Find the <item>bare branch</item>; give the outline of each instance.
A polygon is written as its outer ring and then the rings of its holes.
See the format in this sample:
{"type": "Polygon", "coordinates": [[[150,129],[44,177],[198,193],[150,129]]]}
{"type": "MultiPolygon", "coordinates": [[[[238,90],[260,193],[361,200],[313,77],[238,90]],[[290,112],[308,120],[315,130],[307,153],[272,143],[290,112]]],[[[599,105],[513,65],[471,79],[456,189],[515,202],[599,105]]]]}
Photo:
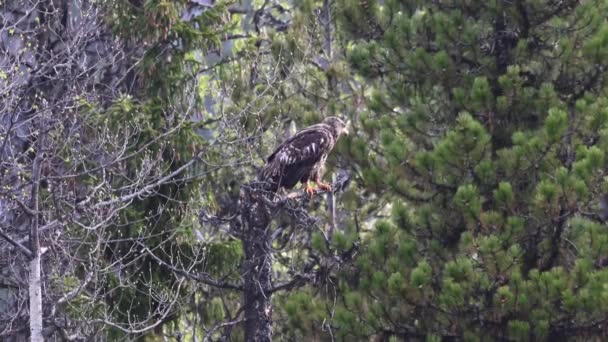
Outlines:
{"type": "Polygon", "coordinates": [[[160,264],[174,272],[185,277],[214,287],[242,291],[243,287],[239,285],[213,280],[209,275],[194,274],[190,272],[177,268],[167,263],[161,259],[156,255],[146,246],[142,246],[144,251],[153,258],[160,264]]]}
{"type": "Polygon", "coordinates": [[[31,258],[33,257],[33,254],[29,249],[13,239],[8,235],[0,228],[0,236],[4,239],[9,243],[19,249],[26,257],[31,258]]]}
{"type": "Polygon", "coordinates": [[[212,336],[214,332],[220,328],[231,326],[244,322],[247,318],[240,318],[240,319],[219,323],[213,326],[206,334],[203,340],[204,342],[211,341],[212,336]]]}

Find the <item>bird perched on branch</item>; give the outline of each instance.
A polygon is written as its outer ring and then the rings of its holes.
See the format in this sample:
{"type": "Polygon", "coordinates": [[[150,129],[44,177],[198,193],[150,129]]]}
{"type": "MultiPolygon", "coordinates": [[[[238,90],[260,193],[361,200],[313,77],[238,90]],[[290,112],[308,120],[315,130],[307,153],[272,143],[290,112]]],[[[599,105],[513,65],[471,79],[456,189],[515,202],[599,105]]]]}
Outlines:
{"type": "Polygon", "coordinates": [[[305,128],[283,142],[276,149],[267,159],[266,163],[258,176],[258,180],[265,182],[267,190],[275,192],[281,187],[288,189],[292,188],[300,181],[304,186],[304,190],[311,198],[316,189],[308,183],[314,181],[318,187],[331,192],[331,185],[321,181],[321,173],[328,155],[342,134],[348,134],[347,124],[338,117],[328,117],[318,124],[305,128]]]}

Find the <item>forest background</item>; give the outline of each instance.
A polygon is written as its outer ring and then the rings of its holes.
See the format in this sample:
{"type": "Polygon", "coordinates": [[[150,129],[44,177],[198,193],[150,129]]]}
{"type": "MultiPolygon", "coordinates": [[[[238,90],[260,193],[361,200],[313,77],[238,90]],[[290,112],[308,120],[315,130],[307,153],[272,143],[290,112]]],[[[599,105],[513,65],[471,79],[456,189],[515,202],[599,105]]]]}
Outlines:
{"type": "Polygon", "coordinates": [[[456,341],[599,340],[608,333],[608,179],[606,174],[608,142],[608,0],[537,0],[485,1],[265,0],[221,1],[209,0],[0,0],[0,339],[4,341],[270,341],[456,341]],[[334,183],[336,192],[290,198],[256,194],[251,184],[271,150],[289,135],[330,115],[351,120],[351,135],[342,138],[328,159],[325,179],[334,183]]]}

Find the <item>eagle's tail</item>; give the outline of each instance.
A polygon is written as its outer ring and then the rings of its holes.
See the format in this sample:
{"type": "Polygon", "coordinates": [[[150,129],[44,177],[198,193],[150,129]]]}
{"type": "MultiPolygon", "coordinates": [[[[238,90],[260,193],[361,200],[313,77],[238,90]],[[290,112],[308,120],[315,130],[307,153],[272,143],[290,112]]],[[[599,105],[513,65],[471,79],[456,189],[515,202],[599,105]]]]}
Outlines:
{"type": "Polygon", "coordinates": [[[262,188],[267,191],[276,192],[279,187],[280,179],[276,178],[279,178],[281,174],[281,168],[280,164],[273,159],[273,160],[265,164],[261,171],[259,172],[257,180],[262,184],[262,188]]]}

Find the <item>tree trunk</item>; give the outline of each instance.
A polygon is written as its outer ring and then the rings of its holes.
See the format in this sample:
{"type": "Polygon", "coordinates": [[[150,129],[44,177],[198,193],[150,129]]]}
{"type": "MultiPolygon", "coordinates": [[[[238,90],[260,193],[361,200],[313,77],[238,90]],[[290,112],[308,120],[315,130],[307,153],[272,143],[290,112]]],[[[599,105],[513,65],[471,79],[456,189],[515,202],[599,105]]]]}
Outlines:
{"type": "Polygon", "coordinates": [[[245,186],[241,192],[241,213],[244,225],[241,237],[245,254],[245,259],[243,272],[244,284],[245,334],[245,341],[267,342],[272,340],[272,311],[270,290],[272,286],[271,269],[272,265],[271,236],[269,227],[271,219],[270,208],[266,205],[263,192],[258,192],[245,186]]]}
{"type": "Polygon", "coordinates": [[[42,331],[42,317],[43,313],[42,308],[41,280],[40,259],[40,254],[38,250],[30,262],[29,285],[29,304],[30,308],[29,312],[30,324],[30,340],[33,342],[43,342],[42,331]]]}
{"type": "Polygon", "coordinates": [[[39,235],[40,218],[39,217],[39,189],[40,183],[41,165],[44,154],[46,132],[48,128],[46,125],[45,114],[39,120],[39,131],[41,132],[37,141],[36,154],[32,168],[32,186],[30,203],[31,209],[30,215],[32,224],[30,230],[30,246],[32,254],[29,270],[29,299],[30,309],[29,313],[30,327],[30,341],[35,342],[43,342],[42,329],[43,315],[41,277],[41,253],[39,235]]]}

